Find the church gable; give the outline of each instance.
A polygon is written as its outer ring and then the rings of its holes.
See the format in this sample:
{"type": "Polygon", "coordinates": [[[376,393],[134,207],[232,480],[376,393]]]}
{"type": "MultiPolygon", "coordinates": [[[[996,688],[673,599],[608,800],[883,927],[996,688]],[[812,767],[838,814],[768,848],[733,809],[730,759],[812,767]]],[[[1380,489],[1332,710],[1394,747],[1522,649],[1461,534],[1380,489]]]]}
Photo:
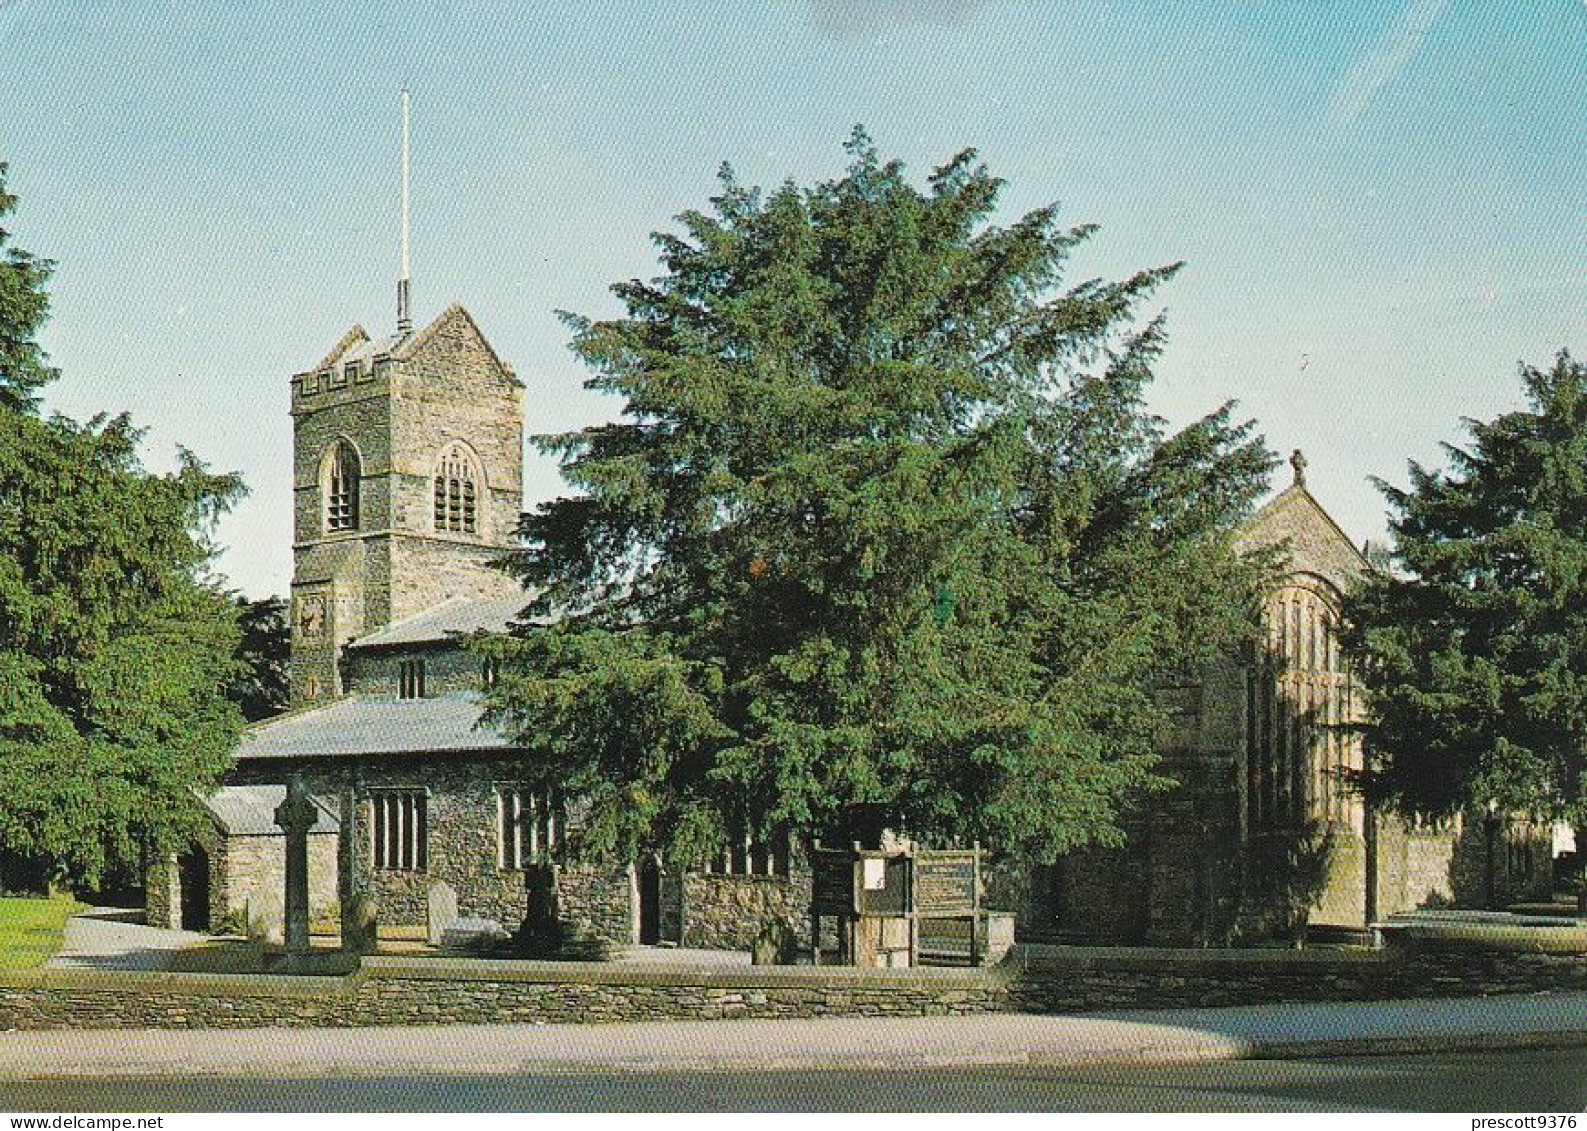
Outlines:
{"type": "Polygon", "coordinates": [[[313,368],[318,371],[334,366],[347,352],[371,340],[368,334],[361,324],[355,324],[340,338],[336,344],[313,368]]]}
{"type": "Polygon", "coordinates": [[[393,358],[403,363],[404,372],[428,378],[463,378],[466,382],[490,381],[509,388],[522,387],[511,367],[502,360],[480,330],[477,324],[462,305],[454,302],[424,329],[401,344],[393,353],[393,358]]]}
{"type": "Polygon", "coordinates": [[[1290,574],[1312,574],[1325,579],[1340,592],[1346,591],[1370,566],[1356,546],[1305,487],[1304,460],[1297,451],[1292,459],[1296,469],[1294,482],[1258,510],[1241,531],[1236,543],[1237,550],[1248,551],[1287,544],[1287,569],[1290,574]]]}

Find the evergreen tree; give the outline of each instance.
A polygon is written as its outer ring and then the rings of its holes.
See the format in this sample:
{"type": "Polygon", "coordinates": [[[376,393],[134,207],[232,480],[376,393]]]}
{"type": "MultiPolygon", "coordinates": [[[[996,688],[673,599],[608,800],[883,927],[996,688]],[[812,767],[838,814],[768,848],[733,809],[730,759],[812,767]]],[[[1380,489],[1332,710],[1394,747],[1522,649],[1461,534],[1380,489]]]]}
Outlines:
{"type": "MultiPolygon", "coordinates": [[[[48,261],[38,259],[23,250],[10,245],[8,231],[0,225],[0,407],[15,409],[35,409],[38,402],[38,391],[56,376],[35,339],[47,317],[48,297],[45,286],[54,265],[48,261]]],[[[0,160],[0,221],[14,210],[17,199],[5,189],[7,164],[0,160]]]]}
{"type": "Polygon", "coordinates": [[[529,548],[515,564],[552,622],[483,646],[503,659],[492,712],[529,750],[528,773],[582,799],[584,851],[620,859],[654,847],[681,863],[713,851],[732,830],[850,834],[859,820],[938,840],[979,838],[1046,858],[1090,841],[1118,842],[1120,807],[1164,781],[1152,771],[1162,715],[1152,689],[1250,638],[1256,568],[1233,555],[1229,534],[1264,486],[1272,456],[1226,406],[1172,436],[1142,406],[1164,333],[1159,318],[1137,325],[1133,313],[1177,265],[1061,289],[1067,258],[1093,229],[1062,229],[1051,206],[1002,227],[991,222],[1001,184],[967,151],[937,170],[920,192],[856,130],[844,176],[806,189],[790,183],[767,195],[740,186],[726,167],[710,210],[682,214],[683,234],[657,234],[664,275],[614,286],[627,316],[599,322],[570,317],[577,352],[595,372],[588,387],[625,398],[622,421],[542,440],[578,493],[544,505],[524,522],[529,548]]]}
{"type": "MultiPolygon", "coordinates": [[[[213,474],[185,450],[174,474],[149,475],[138,459],[139,434],[124,415],[83,424],[38,414],[38,390],[53,375],[35,338],[46,317],[48,264],[9,248],[0,269],[0,854],[13,866],[91,885],[135,873],[146,845],[160,851],[178,844],[196,817],[192,788],[210,785],[223,770],[242,720],[225,692],[236,673],[237,625],[229,600],[204,574],[212,550],[203,533],[241,490],[236,477],[213,474]]],[[[14,206],[0,180],[0,216],[14,206]]]]}
{"type": "Polygon", "coordinates": [[[1368,692],[1370,764],[1364,782],[1370,797],[1414,813],[1442,815],[1473,807],[1572,821],[1587,833],[1587,368],[1562,351],[1550,370],[1521,367],[1530,407],[1487,422],[1466,421],[1473,442],[1469,450],[1446,445],[1451,467],[1442,473],[1411,463],[1409,491],[1378,483],[1391,505],[1392,567],[1373,576],[1347,603],[1346,643],[1368,692]]]}
{"type": "Polygon", "coordinates": [[[228,694],[239,706],[245,719],[252,723],[285,711],[290,699],[290,660],[291,640],[287,601],[278,595],[251,601],[241,595],[235,595],[233,599],[241,635],[235,657],[239,661],[240,671],[228,694]]]}

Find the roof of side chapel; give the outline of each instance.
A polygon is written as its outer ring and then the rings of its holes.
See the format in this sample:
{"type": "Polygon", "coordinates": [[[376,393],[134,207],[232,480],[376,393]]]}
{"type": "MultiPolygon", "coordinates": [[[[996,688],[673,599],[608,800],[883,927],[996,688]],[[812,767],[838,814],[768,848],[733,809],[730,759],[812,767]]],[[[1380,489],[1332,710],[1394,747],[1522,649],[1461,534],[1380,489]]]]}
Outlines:
{"type": "Polygon", "coordinates": [[[395,754],[463,753],[511,749],[511,745],[500,731],[482,723],[483,703],[475,695],[449,695],[418,699],[403,699],[352,695],[262,721],[245,729],[235,755],[241,761],[395,754]]]}

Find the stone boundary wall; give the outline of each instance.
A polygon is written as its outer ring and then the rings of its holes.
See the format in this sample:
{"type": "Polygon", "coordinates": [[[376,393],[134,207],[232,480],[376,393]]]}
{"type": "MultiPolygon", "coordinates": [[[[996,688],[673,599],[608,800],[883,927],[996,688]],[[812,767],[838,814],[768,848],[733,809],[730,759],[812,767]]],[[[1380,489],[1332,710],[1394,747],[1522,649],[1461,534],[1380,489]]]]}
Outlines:
{"type": "Polygon", "coordinates": [[[0,975],[0,1029],[286,1027],[614,1021],[845,1016],[933,1016],[1015,1011],[1072,1012],[1327,1000],[1365,1000],[1587,989],[1587,964],[1579,954],[1480,952],[1468,949],[1400,945],[1386,951],[1215,951],[1021,946],[1009,961],[994,969],[865,970],[822,967],[642,967],[613,964],[376,957],[345,977],[211,974],[54,969],[0,975]]]}

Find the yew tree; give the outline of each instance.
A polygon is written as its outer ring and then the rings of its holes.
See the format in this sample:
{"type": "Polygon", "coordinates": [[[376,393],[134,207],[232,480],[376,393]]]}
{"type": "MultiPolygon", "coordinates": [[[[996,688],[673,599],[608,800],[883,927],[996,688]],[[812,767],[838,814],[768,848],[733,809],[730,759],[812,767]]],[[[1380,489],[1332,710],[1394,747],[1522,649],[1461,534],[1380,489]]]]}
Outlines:
{"type": "MultiPolygon", "coordinates": [[[[197,790],[209,787],[228,764],[242,717],[227,693],[238,671],[236,613],[206,568],[214,552],[205,532],[242,489],[234,476],[212,474],[191,453],[181,452],[176,472],[152,475],[140,463],[140,434],[124,414],[81,423],[40,413],[40,392],[54,376],[36,337],[49,311],[46,284],[52,265],[8,244],[8,234],[0,229],[0,888],[49,879],[86,884],[133,878],[146,852],[175,848],[194,825],[197,790]]],[[[0,163],[0,219],[13,209],[0,163]]]]}
{"type": "Polygon", "coordinates": [[[568,320],[593,388],[623,400],[619,420],[542,440],[574,490],[527,515],[516,570],[538,593],[532,627],[483,645],[503,660],[491,712],[526,748],[525,773],[580,800],[583,851],[624,860],[653,848],[682,863],[715,850],[729,830],[837,835],[883,826],[939,842],[978,839],[1045,858],[1089,842],[1117,842],[1121,809],[1165,780],[1154,770],[1163,714],[1155,689],[1250,638],[1256,569],[1231,551],[1231,532],[1264,487],[1272,456],[1227,404],[1172,433],[1144,405],[1165,327],[1140,309],[1179,265],[1146,269],[1120,280],[1066,281],[1070,259],[1094,229],[1061,226],[1055,205],[998,223],[999,181],[967,150],[915,185],[856,130],[845,173],[830,181],[763,192],[742,186],[726,166],[709,208],[682,213],[675,231],[658,235],[660,277],[616,285],[622,317],[568,320]]]}
{"type": "Polygon", "coordinates": [[[1468,420],[1469,447],[1446,446],[1449,468],[1434,471],[1412,462],[1408,490],[1378,483],[1391,505],[1392,567],[1375,575],[1348,601],[1346,641],[1368,693],[1368,796],[1407,811],[1438,816],[1474,808],[1527,814],[1544,821],[1567,820],[1587,833],[1587,368],[1563,351],[1549,369],[1521,366],[1528,406],[1485,422],[1468,420]]]}

